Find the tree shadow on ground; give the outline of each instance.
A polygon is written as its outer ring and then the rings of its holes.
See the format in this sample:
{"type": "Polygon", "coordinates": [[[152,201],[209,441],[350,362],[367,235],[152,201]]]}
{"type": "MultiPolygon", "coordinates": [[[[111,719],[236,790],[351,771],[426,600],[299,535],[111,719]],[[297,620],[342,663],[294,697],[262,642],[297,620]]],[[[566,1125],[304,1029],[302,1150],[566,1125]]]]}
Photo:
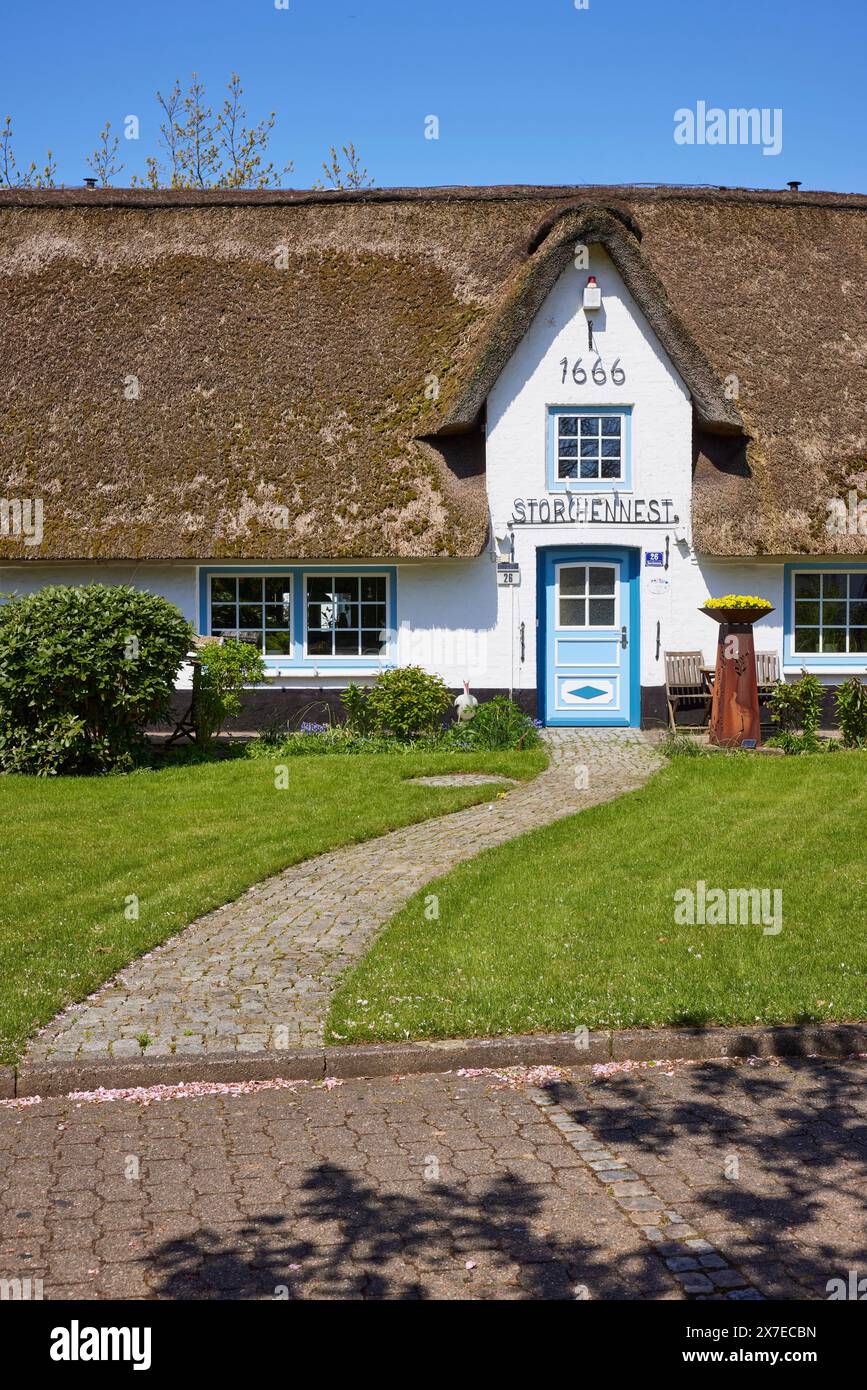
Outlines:
{"type": "Polygon", "coordinates": [[[708,1237],[734,1267],[762,1262],[766,1292],[792,1295],[792,1281],[804,1288],[801,1296],[827,1298],[827,1283],[854,1268],[867,1275],[865,1199],[867,1192],[867,1119],[863,1064],[808,1058],[756,1065],[707,1062],[691,1068],[675,1068],[674,1078],[667,1077],[664,1063],[655,1073],[625,1074],[600,1082],[554,1087],[557,1099],[579,1123],[589,1126],[598,1139],[628,1158],[631,1145],[638,1145],[643,1153],[672,1162],[689,1180],[689,1144],[703,1161],[693,1184],[690,1220],[698,1229],[702,1213],[738,1223],[738,1231],[708,1237]],[[734,1177],[726,1174],[732,1155],[738,1159],[734,1177]],[[708,1167],[718,1166],[718,1177],[708,1174],[708,1167]]]}
{"type": "Polygon", "coordinates": [[[536,1186],[507,1173],[478,1194],[458,1185],[430,1183],[417,1193],[384,1193],[341,1166],[325,1163],[308,1169],[298,1202],[289,1214],[269,1212],[228,1230],[207,1229],[160,1245],[147,1259],[159,1276],[154,1291],[160,1299],[353,1298],[402,1300],[480,1298],[554,1299],[655,1297],[672,1287],[671,1277],[649,1249],[633,1249],[625,1256],[609,1252],[592,1238],[547,1236],[534,1227],[546,1202],[536,1186]]]}

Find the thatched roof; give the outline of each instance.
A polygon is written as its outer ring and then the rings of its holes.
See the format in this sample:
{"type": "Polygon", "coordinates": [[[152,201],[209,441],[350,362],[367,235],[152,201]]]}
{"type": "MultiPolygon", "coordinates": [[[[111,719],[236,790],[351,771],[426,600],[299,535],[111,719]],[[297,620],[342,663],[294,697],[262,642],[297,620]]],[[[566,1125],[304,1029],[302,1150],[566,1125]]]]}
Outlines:
{"type": "Polygon", "coordinates": [[[44,540],[38,548],[0,535],[0,555],[19,558],[272,558],[473,555],[484,546],[487,529],[482,422],[485,397],[578,240],[603,242],[692,394],[696,420],[694,512],[698,545],[711,554],[866,552],[867,537],[826,533],[827,501],[867,487],[867,200],[865,196],[731,190],[606,187],[370,190],[350,194],[103,191],[0,192],[0,497],[44,498],[44,540]]]}

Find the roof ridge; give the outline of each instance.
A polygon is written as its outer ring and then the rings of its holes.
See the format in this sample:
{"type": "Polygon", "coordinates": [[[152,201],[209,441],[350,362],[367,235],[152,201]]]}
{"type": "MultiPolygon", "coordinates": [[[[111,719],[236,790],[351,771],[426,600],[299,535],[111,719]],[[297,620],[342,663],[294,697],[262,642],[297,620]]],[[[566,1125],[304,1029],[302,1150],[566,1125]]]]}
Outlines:
{"type": "Polygon", "coordinates": [[[768,205],[786,207],[799,206],[867,210],[867,193],[816,191],[676,184],[595,184],[589,185],[454,185],[336,190],[294,189],[163,189],[63,187],[55,189],[0,188],[0,207],[135,207],[146,209],[197,207],[295,206],[362,203],[467,201],[472,202],[586,198],[594,201],[619,196],[642,202],[685,201],[768,205]]]}

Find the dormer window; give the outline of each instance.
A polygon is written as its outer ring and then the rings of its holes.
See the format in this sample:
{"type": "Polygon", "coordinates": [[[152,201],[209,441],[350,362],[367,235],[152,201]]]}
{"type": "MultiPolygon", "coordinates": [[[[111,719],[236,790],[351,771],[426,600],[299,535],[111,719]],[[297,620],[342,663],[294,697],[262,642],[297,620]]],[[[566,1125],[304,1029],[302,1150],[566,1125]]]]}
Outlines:
{"type": "Polygon", "coordinates": [[[601,491],[607,488],[628,486],[630,482],[630,434],[631,414],[628,408],[611,409],[554,407],[550,409],[549,430],[549,488],[562,491],[591,489],[601,491]]]}

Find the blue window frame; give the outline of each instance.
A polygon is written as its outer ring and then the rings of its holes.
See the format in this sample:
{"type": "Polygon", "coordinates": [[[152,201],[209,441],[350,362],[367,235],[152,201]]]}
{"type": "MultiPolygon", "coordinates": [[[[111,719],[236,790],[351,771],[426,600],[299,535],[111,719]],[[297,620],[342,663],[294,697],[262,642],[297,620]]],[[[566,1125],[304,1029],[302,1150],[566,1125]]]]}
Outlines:
{"type": "Polygon", "coordinates": [[[361,671],[394,663],[396,628],[396,577],[394,567],[378,567],[225,565],[199,569],[199,627],[201,634],[240,637],[258,647],[268,667],[286,671],[316,668],[324,673],[329,667],[361,671]]]}
{"type": "Polygon", "coordinates": [[[817,669],[844,669],[848,666],[867,666],[867,564],[820,561],[785,565],[784,620],[784,666],[817,669]]]}
{"type": "Polygon", "coordinates": [[[632,408],[628,406],[552,406],[548,409],[547,432],[547,484],[549,492],[592,491],[597,493],[612,490],[630,489],[632,485],[632,408]]]}

